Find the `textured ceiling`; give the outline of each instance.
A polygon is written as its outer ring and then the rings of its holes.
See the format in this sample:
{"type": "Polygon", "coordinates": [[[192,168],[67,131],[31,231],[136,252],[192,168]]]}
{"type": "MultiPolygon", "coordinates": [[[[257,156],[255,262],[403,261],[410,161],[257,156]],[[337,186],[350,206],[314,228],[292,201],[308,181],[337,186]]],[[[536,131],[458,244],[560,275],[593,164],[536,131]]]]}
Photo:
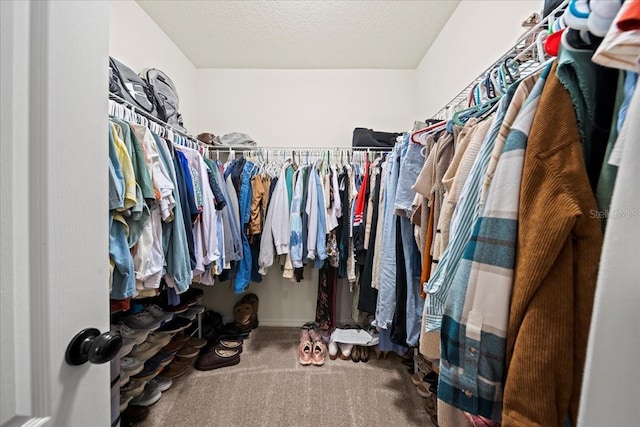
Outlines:
{"type": "Polygon", "coordinates": [[[182,1],[168,0],[160,1],[136,0],[146,12],[198,68],[252,68],[307,69],[372,68],[415,69],[457,6],[460,0],[416,1],[333,1],[329,0],[313,1],[292,0],[288,1],[182,1]]]}

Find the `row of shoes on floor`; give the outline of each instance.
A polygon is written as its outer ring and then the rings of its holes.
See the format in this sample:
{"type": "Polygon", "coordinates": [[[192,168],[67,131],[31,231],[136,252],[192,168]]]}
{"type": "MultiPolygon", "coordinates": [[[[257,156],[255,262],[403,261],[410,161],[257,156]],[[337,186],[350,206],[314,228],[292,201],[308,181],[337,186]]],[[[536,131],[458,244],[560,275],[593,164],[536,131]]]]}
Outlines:
{"type": "MultiPolygon", "coordinates": [[[[377,346],[365,345],[356,345],[347,343],[335,342],[332,337],[329,342],[328,349],[329,355],[331,360],[341,359],[342,360],[350,360],[357,363],[360,362],[367,363],[370,359],[371,352],[376,352],[378,359],[380,355],[377,350],[377,346]]],[[[362,327],[359,325],[348,325],[348,324],[341,327],[341,329],[356,329],[359,331],[370,331],[371,334],[377,334],[377,332],[373,326],[362,327]]]]}
{"type": "Polygon", "coordinates": [[[321,366],[325,364],[327,353],[332,361],[338,358],[344,360],[351,360],[354,362],[368,362],[370,358],[370,350],[369,346],[358,345],[339,343],[332,341],[329,331],[321,330],[314,322],[310,322],[303,325],[300,329],[299,343],[297,349],[297,353],[300,364],[304,366],[321,366]]]}
{"type": "Polygon", "coordinates": [[[207,341],[207,345],[203,348],[200,356],[196,362],[195,368],[202,371],[207,371],[236,365],[240,363],[240,356],[243,351],[243,341],[249,338],[251,331],[259,326],[258,316],[259,300],[255,294],[250,293],[243,296],[235,305],[233,310],[234,322],[226,324],[223,323],[223,318],[221,314],[210,310],[203,315],[203,336],[207,341]]]}

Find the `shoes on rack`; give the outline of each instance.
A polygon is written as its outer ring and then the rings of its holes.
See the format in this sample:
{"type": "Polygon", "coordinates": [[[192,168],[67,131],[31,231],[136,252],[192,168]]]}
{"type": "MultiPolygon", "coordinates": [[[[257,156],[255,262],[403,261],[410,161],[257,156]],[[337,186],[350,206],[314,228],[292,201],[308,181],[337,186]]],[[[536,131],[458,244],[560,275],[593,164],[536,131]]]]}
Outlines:
{"type": "Polygon", "coordinates": [[[155,318],[161,321],[166,322],[172,320],[174,317],[174,313],[165,311],[157,305],[153,304],[145,307],[144,311],[148,312],[155,318]]]}
{"type": "Polygon", "coordinates": [[[172,339],[172,334],[165,332],[154,331],[150,332],[146,341],[150,343],[155,344],[161,347],[166,347],[172,339]]]}
{"type": "Polygon", "coordinates": [[[117,325],[111,325],[111,331],[119,333],[124,341],[132,341],[136,344],[140,344],[147,339],[148,331],[144,330],[135,330],[129,327],[122,322],[117,325]]]}
{"type": "Polygon", "coordinates": [[[425,405],[425,409],[430,417],[432,423],[436,426],[438,426],[437,417],[437,395],[433,394],[432,394],[426,398],[425,405]]]}
{"type": "Polygon", "coordinates": [[[160,346],[149,342],[145,342],[134,349],[129,355],[129,356],[137,359],[142,362],[145,362],[156,354],[160,350],[160,346]]]}
{"type": "Polygon", "coordinates": [[[118,358],[122,358],[126,356],[132,352],[136,345],[135,341],[131,340],[125,340],[123,339],[121,348],[120,349],[117,356],[118,358]]]}
{"type": "Polygon", "coordinates": [[[196,357],[200,353],[200,349],[187,345],[186,345],[177,352],[176,355],[178,357],[191,359],[190,358],[196,357]]]}
{"type": "Polygon", "coordinates": [[[202,338],[195,337],[191,337],[191,339],[186,344],[190,346],[199,349],[203,348],[207,343],[207,340],[202,338]]]}
{"type": "Polygon", "coordinates": [[[230,350],[222,348],[215,348],[214,350],[200,356],[197,360],[195,366],[197,370],[205,371],[227,367],[239,364],[240,360],[240,350],[230,350]]]}
{"type": "Polygon", "coordinates": [[[133,379],[120,388],[120,393],[121,397],[130,397],[134,398],[142,394],[148,381],[137,379],[133,379]]]}
{"type": "Polygon", "coordinates": [[[431,392],[429,389],[428,385],[425,384],[427,383],[421,383],[417,385],[416,389],[418,394],[422,397],[423,397],[427,398],[431,396],[431,392]]]}
{"type": "Polygon", "coordinates": [[[419,353],[415,356],[414,357],[414,361],[418,368],[422,373],[427,374],[434,371],[433,370],[432,364],[419,353]]]}
{"type": "Polygon", "coordinates": [[[181,304],[185,304],[189,306],[196,304],[198,299],[203,296],[204,290],[196,288],[191,286],[183,293],[179,295],[180,297],[181,304]]]}
{"type": "Polygon", "coordinates": [[[159,363],[151,362],[146,362],[143,370],[139,373],[130,377],[133,379],[137,379],[145,381],[149,381],[159,374],[162,367],[159,363]]]}
{"type": "Polygon", "coordinates": [[[129,380],[130,379],[130,375],[127,371],[123,370],[121,370],[119,375],[118,386],[121,387],[125,385],[129,380]]]}
{"type": "Polygon", "coordinates": [[[133,399],[134,398],[130,396],[128,397],[120,396],[120,410],[121,412],[125,410],[126,410],[130,403],[133,399]]]}
{"type": "Polygon", "coordinates": [[[156,389],[162,392],[167,391],[172,385],[173,381],[169,378],[162,376],[157,376],[151,380],[147,384],[147,388],[152,389],[156,389]]]}
{"type": "Polygon", "coordinates": [[[187,342],[192,338],[185,335],[175,335],[171,341],[166,346],[162,348],[162,351],[173,353],[178,351],[185,346],[187,342]]]}
{"type": "Polygon", "coordinates": [[[172,334],[179,332],[188,328],[192,323],[192,321],[181,317],[177,317],[156,329],[161,332],[166,332],[172,334]]]}
{"type": "Polygon", "coordinates": [[[156,403],[161,397],[161,391],[157,389],[150,389],[145,387],[145,389],[142,394],[133,399],[130,403],[133,405],[144,406],[150,406],[156,403]]]}
{"type": "Polygon", "coordinates": [[[121,370],[125,371],[129,375],[134,375],[140,372],[144,367],[144,363],[141,361],[133,357],[122,357],[120,363],[121,370]]]}
{"type": "Polygon", "coordinates": [[[200,305],[196,304],[197,305],[188,306],[188,310],[176,315],[179,317],[185,318],[191,321],[195,320],[199,314],[201,314],[205,312],[206,308],[204,305],[200,305]]]}
{"type": "Polygon", "coordinates": [[[158,329],[161,325],[162,321],[154,317],[150,312],[146,311],[142,311],[135,314],[128,315],[122,319],[125,325],[126,325],[133,329],[150,331],[158,329]]]}
{"type": "Polygon", "coordinates": [[[190,366],[190,363],[184,364],[179,364],[175,361],[165,368],[162,372],[162,376],[173,380],[183,375],[187,371],[190,366]]]}
{"type": "Polygon", "coordinates": [[[148,362],[155,363],[159,364],[162,368],[170,363],[171,363],[174,358],[175,357],[173,353],[167,352],[161,350],[158,353],[148,360],[148,362]]]}
{"type": "Polygon", "coordinates": [[[189,306],[181,303],[181,304],[174,306],[167,306],[166,310],[165,311],[173,313],[177,315],[186,312],[189,308],[189,306]]]}
{"type": "Polygon", "coordinates": [[[423,379],[425,374],[421,371],[419,371],[417,372],[411,376],[411,380],[414,385],[417,386],[425,381],[423,379]]]}
{"type": "Polygon", "coordinates": [[[130,405],[121,414],[120,423],[121,427],[130,427],[137,423],[144,421],[149,415],[149,410],[146,406],[130,405]]]}
{"type": "MultiPolygon", "coordinates": [[[[195,359],[196,358],[184,358],[176,356],[172,362],[170,366],[170,367],[174,365],[179,366],[190,366],[195,359]]],[[[163,370],[163,374],[164,376],[164,372],[163,370]]]]}

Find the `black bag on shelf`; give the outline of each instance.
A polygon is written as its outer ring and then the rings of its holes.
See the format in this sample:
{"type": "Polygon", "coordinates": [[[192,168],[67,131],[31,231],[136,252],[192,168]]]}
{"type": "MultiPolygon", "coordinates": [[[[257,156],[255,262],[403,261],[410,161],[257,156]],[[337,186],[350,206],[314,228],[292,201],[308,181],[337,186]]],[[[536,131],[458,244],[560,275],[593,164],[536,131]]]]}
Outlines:
{"type": "Polygon", "coordinates": [[[109,64],[109,92],[114,94],[154,117],[158,117],[155,99],[152,90],[143,79],[142,79],[132,70],[112,57],[110,57],[109,64]]]}
{"type": "Polygon", "coordinates": [[[147,84],[151,88],[155,101],[158,112],[158,118],[171,126],[180,130],[186,132],[183,126],[182,116],[179,112],[179,98],[175,86],[169,77],[163,72],[157,69],[152,68],[143,70],[138,74],[147,84]]]}
{"type": "Polygon", "coordinates": [[[369,129],[361,128],[355,128],[353,134],[352,147],[370,147],[391,148],[395,145],[397,137],[402,135],[402,133],[396,133],[380,132],[369,129]]]}

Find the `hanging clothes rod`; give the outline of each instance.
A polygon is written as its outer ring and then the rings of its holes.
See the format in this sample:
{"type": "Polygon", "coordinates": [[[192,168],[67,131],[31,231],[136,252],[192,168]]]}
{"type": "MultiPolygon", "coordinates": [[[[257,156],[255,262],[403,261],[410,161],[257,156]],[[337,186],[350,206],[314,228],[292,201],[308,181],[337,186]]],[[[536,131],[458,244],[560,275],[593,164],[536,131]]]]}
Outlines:
{"type": "Polygon", "coordinates": [[[203,147],[210,148],[214,146],[205,143],[188,134],[181,131],[173,127],[167,123],[150,114],[117,95],[109,92],[109,99],[126,106],[132,109],[134,113],[138,114],[148,119],[170,131],[179,135],[189,140],[198,144],[203,147]]]}
{"type": "Polygon", "coordinates": [[[331,147],[306,147],[302,146],[290,147],[269,147],[265,146],[247,147],[214,146],[213,150],[225,149],[223,150],[231,149],[235,151],[293,151],[299,152],[307,151],[317,153],[329,151],[389,151],[393,149],[393,147],[376,147],[372,146],[368,147],[333,146],[331,147]]]}
{"type": "Polygon", "coordinates": [[[514,62],[518,62],[518,70],[519,78],[523,78],[534,73],[549,63],[550,58],[546,56],[542,51],[542,41],[538,34],[550,27],[557,14],[565,10],[570,0],[564,0],[561,4],[527,32],[504,54],[490,66],[486,69],[475,79],[433,116],[435,118],[442,119],[446,118],[447,112],[451,109],[459,108],[461,104],[469,99],[470,94],[475,87],[486,79],[488,74],[508,61],[514,62]]]}

